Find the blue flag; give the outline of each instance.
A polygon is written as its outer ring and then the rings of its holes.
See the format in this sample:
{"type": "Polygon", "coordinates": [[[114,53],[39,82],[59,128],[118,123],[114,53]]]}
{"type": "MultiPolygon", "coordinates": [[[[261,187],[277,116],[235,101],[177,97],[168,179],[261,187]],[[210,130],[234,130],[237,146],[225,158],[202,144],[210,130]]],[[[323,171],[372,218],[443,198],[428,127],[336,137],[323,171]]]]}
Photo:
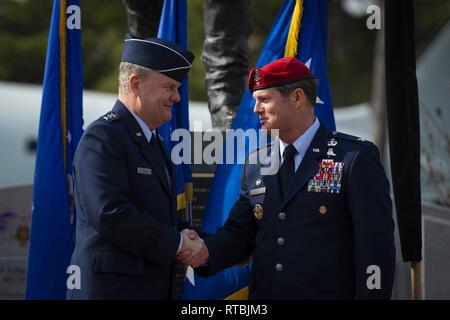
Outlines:
{"type": "MultiPolygon", "coordinates": [[[[256,66],[261,67],[284,56],[294,12],[298,13],[298,6],[302,7],[299,33],[297,27],[297,52],[296,57],[307,65],[315,76],[319,79],[318,96],[315,107],[315,112],[320,121],[326,125],[329,129],[334,130],[335,126],[333,111],[329,92],[326,69],[327,9],[327,0],[286,0],[278,14],[263,48],[256,66]]],[[[242,173],[242,165],[238,164],[233,165],[223,164],[217,166],[211,189],[206,206],[202,228],[208,232],[214,232],[224,224],[232,207],[239,197],[240,177],[242,173]]],[[[186,280],[184,294],[184,299],[223,299],[245,287],[248,283],[251,264],[247,266],[231,268],[211,277],[203,278],[195,275],[195,286],[186,280]]],[[[244,94],[232,126],[233,129],[260,129],[259,117],[253,112],[254,100],[248,88],[244,94]]]]}
{"type": "Polygon", "coordinates": [[[72,224],[73,219],[72,182],[72,162],[77,145],[83,132],[82,107],[82,62],[79,0],[54,0],[47,51],[38,137],[33,197],[31,232],[26,293],[26,299],[64,299],[66,292],[67,267],[69,266],[74,244],[72,224]]]}
{"type": "MultiPolygon", "coordinates": [[[[157,37],[174,42],[185,48],[187,47],[187,5],[186,0],[165,0],[163,5],[159,28],[157,37]]],[[[181,128],[189,130],[188,89],[188,77],[186,76],[179,89],[180,97],[180,102],[174,105],[172,109],[172,119],[164,124],[158,129],[170,153],[176,141],[171,142],[171,135],[174,130],[181,128]]],[[[183,163],[175,165],[176,176],[177,210],[185,210],[186,214],[186,218],[190,223],[191,215],[191,207],[193,190],[192,185],[192,169],[190,164],[183,163]]]]}

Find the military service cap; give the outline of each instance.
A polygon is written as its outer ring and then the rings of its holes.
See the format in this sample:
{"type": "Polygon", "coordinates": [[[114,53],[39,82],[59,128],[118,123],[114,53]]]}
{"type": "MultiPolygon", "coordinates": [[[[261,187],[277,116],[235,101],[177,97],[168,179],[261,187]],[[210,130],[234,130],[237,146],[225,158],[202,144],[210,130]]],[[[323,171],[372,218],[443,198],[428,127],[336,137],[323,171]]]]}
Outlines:
{"type": "Polygon", "coordinates": [[[146,67],[163,74],[177,81],[182,82],[185,77],[192,66],[194,55],[189,51],[172,42],[161,39],[154,38],[140,39],[128,37],[125,40],[121,60],[123,62],[128,62],[146,67]]]}

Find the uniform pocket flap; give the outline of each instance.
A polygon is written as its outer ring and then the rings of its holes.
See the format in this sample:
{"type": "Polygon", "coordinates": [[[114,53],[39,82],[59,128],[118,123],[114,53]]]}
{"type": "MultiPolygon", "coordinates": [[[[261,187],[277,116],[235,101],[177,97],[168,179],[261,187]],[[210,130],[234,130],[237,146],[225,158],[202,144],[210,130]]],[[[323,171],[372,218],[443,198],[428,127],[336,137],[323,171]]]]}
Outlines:
{"type": "Polygon", "coordinates": [[[334,278],[332,274],[326,275],[328,276],[322,275],[322,276],[319,280],[319,290],[324,292],[327,291],[350,291],[354,289],[353,281],[352,279],[345,277],[335,277],[334,278]]]}
{"type": "Polygon", "coordinates": [[[95,253],[94,271],[98,272],[115,273],[121,274],[138,275],[143,275],[144,271],[144,260],[140,258],[129,255],[126,255],[111,251],[100,251],[95,253]]]}

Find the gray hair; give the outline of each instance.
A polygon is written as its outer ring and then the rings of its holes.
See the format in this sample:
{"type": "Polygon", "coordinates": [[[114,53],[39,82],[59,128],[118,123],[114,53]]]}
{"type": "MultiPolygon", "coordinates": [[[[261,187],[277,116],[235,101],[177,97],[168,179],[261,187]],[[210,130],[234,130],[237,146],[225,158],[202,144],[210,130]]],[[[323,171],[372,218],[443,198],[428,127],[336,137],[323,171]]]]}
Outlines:
{"type": "Polygon", "coordinates": [[[316,102],[317,90],[318,80],[314,78],[313,79],[309,79],[303,80],[298,81],[281,86],[277,87],[275,87],[280,93],[283,97],[286,97],[290,95],[295,89],[299,88],[303,90],[311,106],[314,106],[316,102]]]}
{"type": "Polygon", "coordinates": [[[121,62],[119,67],[118,86],[118,90],[120,95],[129,93],[128,80],[131,75],[135,74],[145,79],[149,77],[153,73],[152,69],[139,65],[128,62],[121,62]]]}

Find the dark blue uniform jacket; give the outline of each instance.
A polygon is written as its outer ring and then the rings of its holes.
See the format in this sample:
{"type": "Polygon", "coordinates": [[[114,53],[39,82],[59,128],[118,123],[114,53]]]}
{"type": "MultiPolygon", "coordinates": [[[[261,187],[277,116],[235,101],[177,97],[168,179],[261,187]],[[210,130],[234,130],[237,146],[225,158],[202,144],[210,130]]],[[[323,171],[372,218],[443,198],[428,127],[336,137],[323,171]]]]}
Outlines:
{"type": "MultiPolygon", "coordinates": [[[[171,187],[161,179],[167,179],[166,173],[154,171],[152,151],[137,121],[121,102],[117,101],[111,112],[93,122],[86,130],[79,144],[75,157],[73,169],[75,186],[74,193],[76,212],[76,244],[71,263],[81,268],[81,289],[68,290],[67,299],[170,299],[175,297],[175,255],[181,238],[177,226],[175,186],[175,175],[171,174],[171,187]]],[[[165,155],[170,173],[172,169],[166,150],[165,155]]]]}
{"type": "Polygon", "coordinates": [[[252,256],[252,271],[249,286],[251,299],[389,299],[392,289],[395,263],[394,228],[389,182],[379,160],[379,154],[375,144],[352,136],[330,131],[321,125],[295,174],[284,199],[280,196],[278,175],[261,175],[261,168],[265,166],[251,161],[258,153],[269,156],[271,152],[279,153],[279,147],[268,145],[250,155],[243,169],[240,196],[230,213],[229,218],[216,234],[206,239],[210,256],[208,265],[195,269],[198,274],[205,276],[214,274],[252,256]],[[334,188],[327,188],[327,183],[314,185],[314,179],[322,182],[328,170],[319,167],[325,163],[332,167],[334,188]]]}

